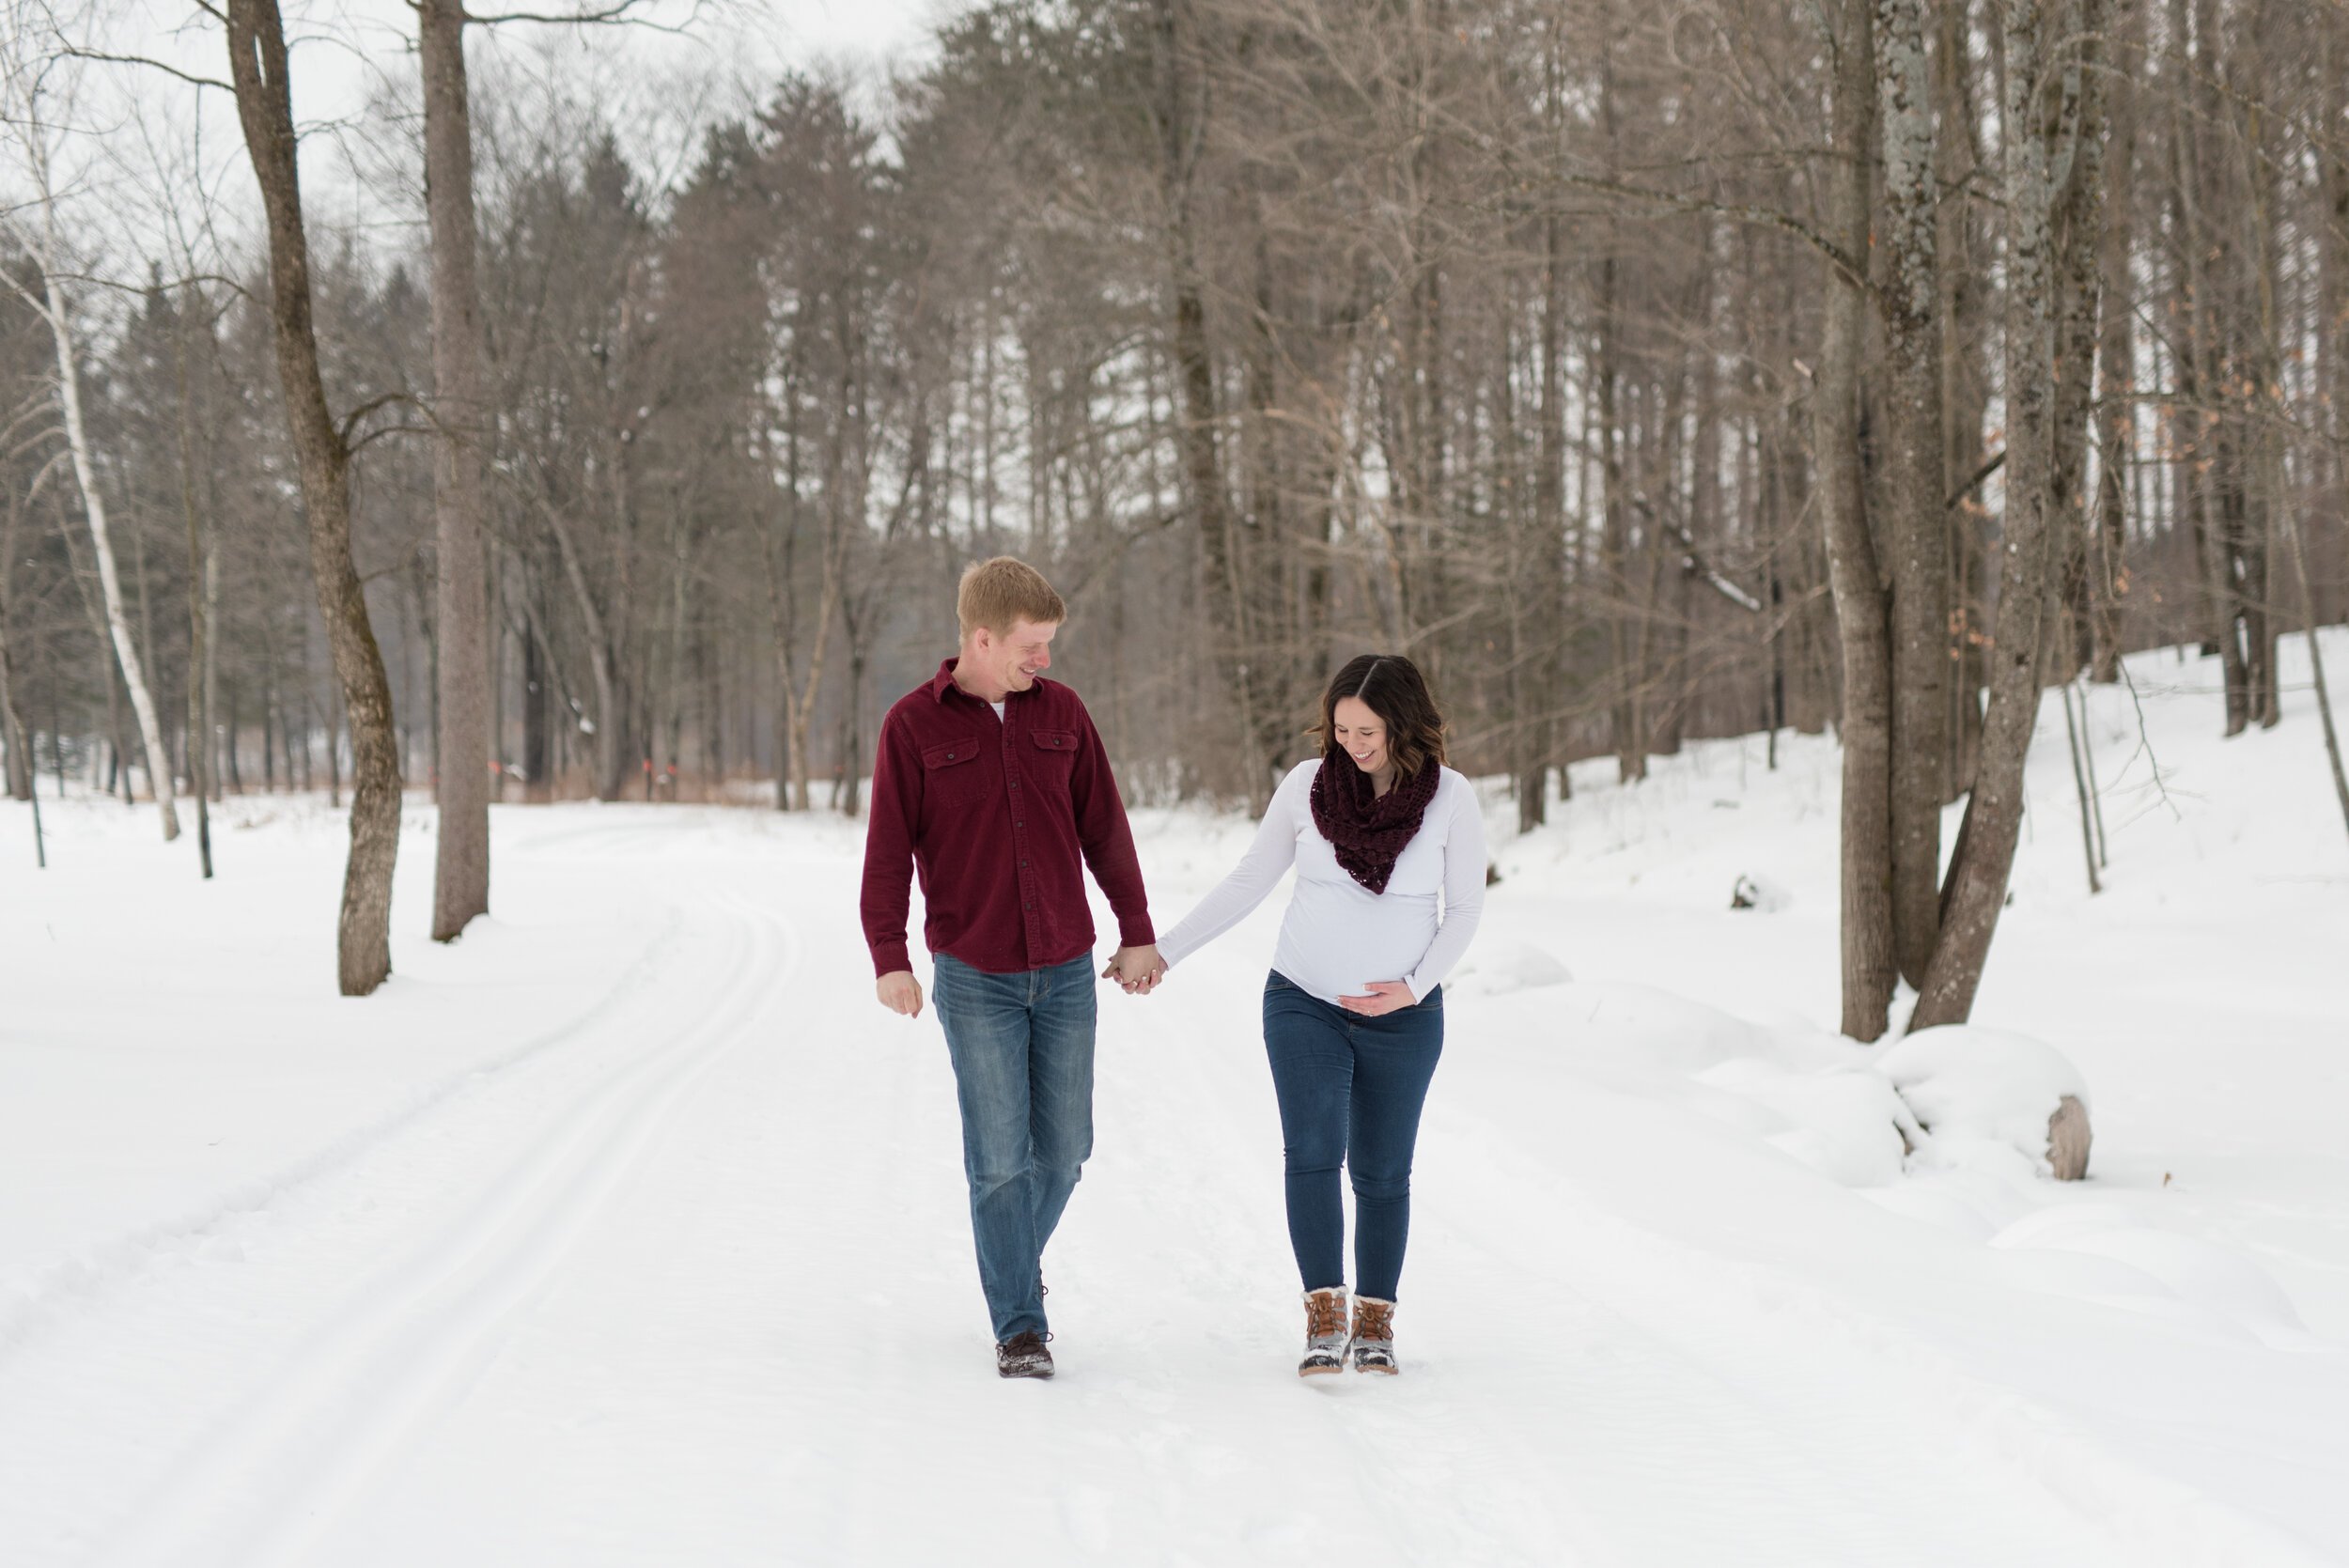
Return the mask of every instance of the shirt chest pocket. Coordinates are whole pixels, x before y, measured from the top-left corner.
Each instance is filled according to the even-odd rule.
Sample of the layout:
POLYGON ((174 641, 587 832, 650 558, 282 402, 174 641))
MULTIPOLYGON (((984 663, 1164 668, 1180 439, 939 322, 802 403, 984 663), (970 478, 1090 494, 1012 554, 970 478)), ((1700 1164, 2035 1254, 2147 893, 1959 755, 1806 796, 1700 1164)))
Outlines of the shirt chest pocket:
POLYGON ((925 747, 922 753, 925 798, 933 806, 966 805, 985 799, 989 792, 990 771, 981 765, 979 741, 966 738, 925 747))
POLYGON ((1050 795, 1066 798, 1069 791, 1079 737, 1072 731, 1041 729, 1029 732, 1029 744, 1025 749, 1023 773, 1036 788, 1050 795))

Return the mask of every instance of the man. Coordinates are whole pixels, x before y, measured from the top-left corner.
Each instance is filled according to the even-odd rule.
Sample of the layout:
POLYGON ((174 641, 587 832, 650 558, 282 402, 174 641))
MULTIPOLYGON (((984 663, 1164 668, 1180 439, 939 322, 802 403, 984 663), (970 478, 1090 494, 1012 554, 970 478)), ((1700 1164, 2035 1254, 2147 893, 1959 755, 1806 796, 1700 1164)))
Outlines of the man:
POLYGON ((894 704, 881 725, 874 772, 861 909, 881 1003, 904 1017, 918 1017, 925 1000, 908 951, 909 862, 919 876, 926 905, 925 940, 934 956, 934 994, 956 1075, 977 1259, 1003 1377, 1051 1376, 1039 1260, 1091 1151, 1096 1002, 1092 924, 1079 858, 1110 900, 1122 942, 1105 972, 1132 994, 1149 991, 1162 974, 1128 824, 1104 749, 1081 701, 1065 686, 1041 677, 1066 607, 1039 572, 1009 556, 970 567, 959 585, 960 650, 928 681, 894 704))

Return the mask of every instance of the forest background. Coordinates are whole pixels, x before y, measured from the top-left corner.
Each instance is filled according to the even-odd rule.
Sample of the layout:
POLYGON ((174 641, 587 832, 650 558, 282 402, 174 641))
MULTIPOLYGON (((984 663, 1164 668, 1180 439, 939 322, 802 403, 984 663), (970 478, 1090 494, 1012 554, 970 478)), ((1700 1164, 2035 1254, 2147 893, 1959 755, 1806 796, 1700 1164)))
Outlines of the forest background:
MULTIPOLYGON (((2226 732, 2278 722, 2278 638, 2349 616, 2349 14, 2337 0, 1704 0, 1660 9, 1610 0, 1011 0, 945 11, 890 70, 746 68, 767 13, 634 7, 496 17, 432 0, 379 26, 245 0, 169 16, 10 3, 0 253, 0 703, 10 793, 54 774, 161 813, 254 788, 355 792, 341 981, 379 982, 401 782, 442 797, 436 935, 488 906, 487 800, 700 799, 853 813, 879 711, 949 651, 952 583, 969 560, 1011 551, 1047 570, 1072 606, 1055 658, 1092 707, 1131 798, 1265 801, 1334 665, 1364 649, 1407 651, 1434 676, 1466 771, 1505 778, 1531 829, 1583 757, 1612 755, 1626 781, 1693 737, 1835 729, 1843 742, 1843 1029, 1875 1039, 1905 977, 1921 1024, 1966 1017, 2004 895, 2032 717, 2050 690, 2121 678, 2121 653, 2173 644, 2222 662, 2226 732)), ((2081 831, 2092 877, 2100 835, 2084 779, 2081 831)))

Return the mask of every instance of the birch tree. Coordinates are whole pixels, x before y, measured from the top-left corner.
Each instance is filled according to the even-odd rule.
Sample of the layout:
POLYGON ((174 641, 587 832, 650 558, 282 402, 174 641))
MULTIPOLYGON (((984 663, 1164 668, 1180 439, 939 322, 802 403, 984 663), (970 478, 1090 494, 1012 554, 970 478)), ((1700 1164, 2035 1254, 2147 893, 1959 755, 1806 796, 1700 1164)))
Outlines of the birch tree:
POLYGON ((0 270, 0 277, 40 318, 52 339, 56 368, 54 396, 92 546, 109 639, 133 708, 149 785, 166 842, 179 837, 173 771, 139 646, 134 639, 85 409, 81 365, 59 222, 53 103, 70 113, 72 62, 60 51, 44 51, 24 13, 13 13, 8 24, 0 116, 33 195, 34 219, 8 223, 2 229, 39 276, 39 293, 25 287, 11 271, 0 270))

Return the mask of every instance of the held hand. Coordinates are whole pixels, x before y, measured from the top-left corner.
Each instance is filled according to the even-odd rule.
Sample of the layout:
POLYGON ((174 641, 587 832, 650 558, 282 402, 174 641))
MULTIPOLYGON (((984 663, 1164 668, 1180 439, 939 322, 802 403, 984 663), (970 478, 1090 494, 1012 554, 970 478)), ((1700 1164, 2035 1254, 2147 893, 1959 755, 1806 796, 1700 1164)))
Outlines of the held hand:
POLYGON ((1114 979, 1128 995, 1147 995, 1163 979, 1168 968, 1153 943, 1117 949, 1103 972, 1102 978, 1114 979))
POLYGON ((1408 985, 1399 981, 1367 982, 1368 997, 1343 995, 1338 999, 1340 1005, 1348 1011, 1359 1015, 1376 1017, 1415 1005, 1416 1001, 1408 985))
POLYGON ((910 1017, 918 1017, 924 1003, 924 992, 919 982, 911 972, 900 970, 880 976, 876 986, 879 1001, 893 1012, 910 1017))

